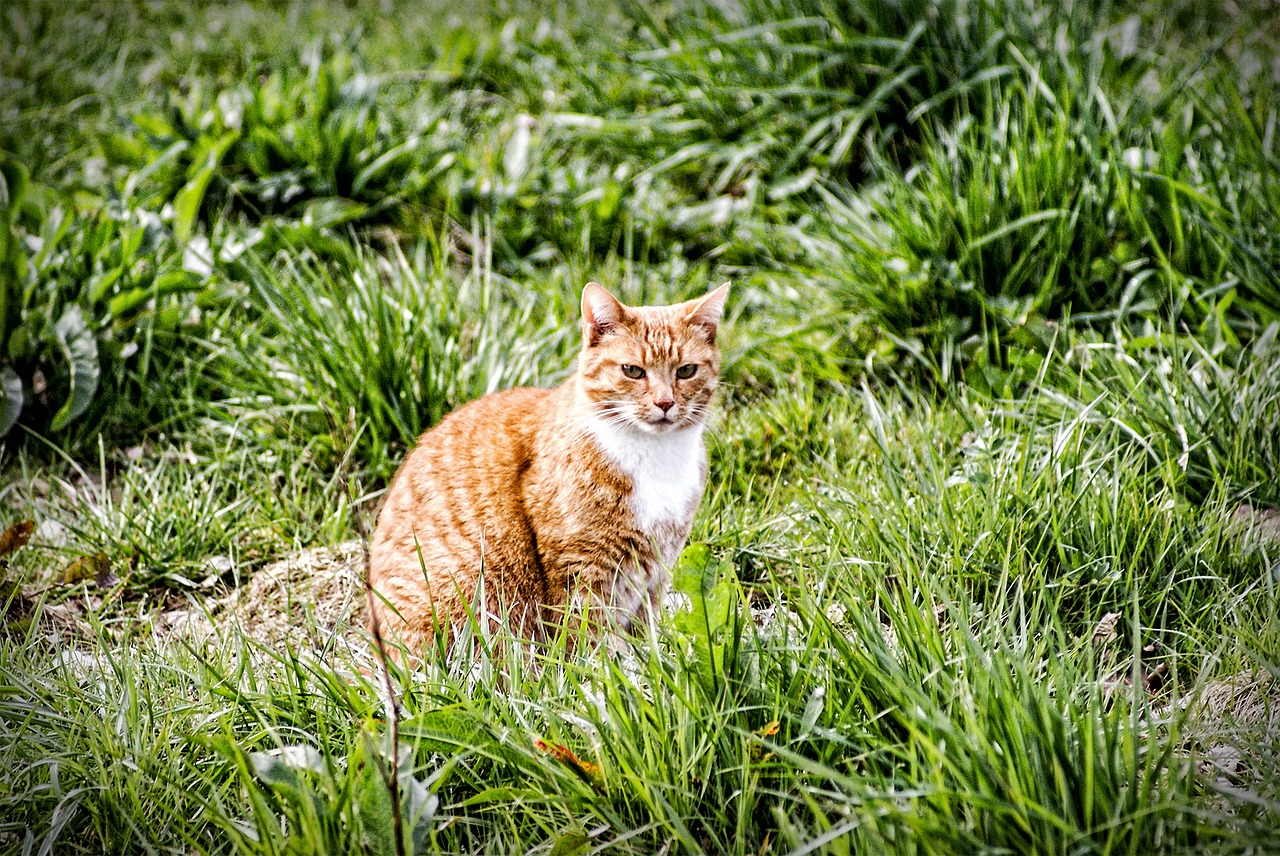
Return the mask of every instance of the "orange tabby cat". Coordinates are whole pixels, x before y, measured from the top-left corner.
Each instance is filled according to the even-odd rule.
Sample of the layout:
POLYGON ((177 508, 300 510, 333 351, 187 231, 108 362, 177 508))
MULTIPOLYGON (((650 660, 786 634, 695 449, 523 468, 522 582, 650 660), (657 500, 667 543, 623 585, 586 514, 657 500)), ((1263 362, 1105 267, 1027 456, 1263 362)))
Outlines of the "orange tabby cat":
POLYGON ((611 617, 624 627, 657 606, 671 566, 685 545, 707 476, 703 429, 720 370, 716 335, 729 284, 696 300, 667 307, 627 307, 594 282, 582 292, 583 344, 576 373, 556 389, 519 388, 486 396, 457 410, 424 435, 402 465, 387 494, 369 551, 374 622, 417 654, 440 626, 447 636, 464 621, 480 590, 490 615, 508 614, 516 632, 534 639, 571 604, 587 606, 593 618, 611 617))

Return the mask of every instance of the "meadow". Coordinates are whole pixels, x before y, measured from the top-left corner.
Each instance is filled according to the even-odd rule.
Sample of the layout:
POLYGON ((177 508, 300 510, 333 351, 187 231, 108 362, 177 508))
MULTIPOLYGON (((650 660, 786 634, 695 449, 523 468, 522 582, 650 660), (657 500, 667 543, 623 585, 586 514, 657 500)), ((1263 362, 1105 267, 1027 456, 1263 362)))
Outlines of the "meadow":
POLYGON ((1100 854, 1280 852, 1280 8, 1267 0, 901 0, 633 0, 224 3, 12 1, 0 11, 0 851, 13 853, 1100 854), (359 579, 359 547, 395 467, 420 433, 463 402, 507 386, 557 384, 573 369, 581 288, 595 279, 632 304, 683 301, 729 279, 720 410, 709 433, 710 482, 665 615, 616 647, 548 645, 534 652, 485 629, 412 671, 384 666, 372 652, 351 588, 338 608, 294 582, 266 595, 263 582, 301 554, 324 580, 359 579))

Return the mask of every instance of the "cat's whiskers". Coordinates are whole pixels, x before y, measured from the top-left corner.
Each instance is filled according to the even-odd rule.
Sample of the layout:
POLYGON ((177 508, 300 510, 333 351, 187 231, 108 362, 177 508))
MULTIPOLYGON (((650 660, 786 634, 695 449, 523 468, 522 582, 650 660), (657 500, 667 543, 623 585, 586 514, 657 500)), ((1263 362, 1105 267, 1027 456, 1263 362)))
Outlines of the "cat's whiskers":
POLYGON ((634 426, 637 421, 634 411, 634 406, 632 402, 624 400, 607 400, 602 402, 597 402, 594 414, 601 422, 610 427, 634 426))

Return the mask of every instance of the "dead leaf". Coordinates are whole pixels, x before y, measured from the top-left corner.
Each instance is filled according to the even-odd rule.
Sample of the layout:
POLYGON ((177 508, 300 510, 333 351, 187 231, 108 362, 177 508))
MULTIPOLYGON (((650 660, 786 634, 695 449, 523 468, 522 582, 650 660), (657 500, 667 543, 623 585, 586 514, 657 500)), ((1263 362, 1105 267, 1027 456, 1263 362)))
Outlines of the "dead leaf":
POLYGON ((28 543, 35 528, 34 522, 30 520, 25 520, 8 527, 0 536, 0 559, 5 558, 28 543))
MULTIPOLYGON (((1165 689, 1171 676, 1169 662, 1161 662, 1152 666, 1151 662, 1162 653, 1160 642, 1152 642, 1142 648, 1139 654, 1138 670, 1141 686, 1149 696, 1155 696, 1165 689)), ((1101 683, 1104 690, 1104 695, 1108 698, 1121 688, 1133 686, 1132 670, 1130 664, 1123 664, 1112 671, 1101 683)))
POLYGON ((1117 635, 1116 629, 1118 623, 1122 616, 1120 612, 1109 612, 1100 619, 1093 632, 1091 640, 1095 646, 1102 646, 1116 639, 1117 635))
POLYGON ((1170 671, 1168 663, 1161 663, 1152 670, 1143 669, 1143 681, 1148 694, 1153 695, 1160 693, 1165 687, 1170 677, 1170 671))
POLYGON ((82 556, 74 561, 68 566, 63 575, 63 582, 67 585, 89 580, 93 580, 99 585, 108 585, 114 577, 111 573, 111 561, 103 552, 95 554, 82 556))

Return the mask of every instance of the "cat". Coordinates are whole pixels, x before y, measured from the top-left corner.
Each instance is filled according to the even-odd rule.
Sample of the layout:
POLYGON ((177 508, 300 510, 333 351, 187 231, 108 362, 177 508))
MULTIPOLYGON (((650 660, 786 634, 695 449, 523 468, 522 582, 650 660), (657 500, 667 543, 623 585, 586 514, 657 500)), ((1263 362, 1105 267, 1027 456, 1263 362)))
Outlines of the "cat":
POLYGON ((626 306, 594 281, 581 294, 582 345, 575 374, 554 389, 518 388, 491 394, 459 408, 420 437, 388 488, 368 553, 373 631, 399 641, 413 657, 440 635, 448 642, 476 607, 489 622, 505 614, 514 633, 531 640, 544 639, 568 609, 583 608, 593 624, 615 623, 622 631, 658 608, 671 568, 687 541, 708 474, 703 432, 721 368, 717 332, 730 283, 694 300, 667 306, 626 306))

